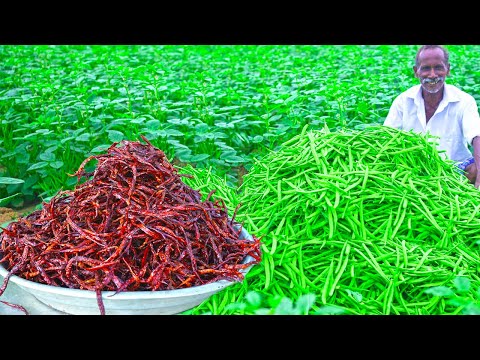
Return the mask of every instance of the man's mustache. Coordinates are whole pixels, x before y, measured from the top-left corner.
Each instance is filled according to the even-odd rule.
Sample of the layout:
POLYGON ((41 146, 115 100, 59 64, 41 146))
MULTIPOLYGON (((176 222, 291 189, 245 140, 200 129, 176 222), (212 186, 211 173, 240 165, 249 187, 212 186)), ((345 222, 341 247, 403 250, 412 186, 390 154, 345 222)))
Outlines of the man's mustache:
POLYGON ((438 77, 434 78, 425 78, 421 80, 422 84, 437 84, 439 82, 444 80, 444 77, 438 77))

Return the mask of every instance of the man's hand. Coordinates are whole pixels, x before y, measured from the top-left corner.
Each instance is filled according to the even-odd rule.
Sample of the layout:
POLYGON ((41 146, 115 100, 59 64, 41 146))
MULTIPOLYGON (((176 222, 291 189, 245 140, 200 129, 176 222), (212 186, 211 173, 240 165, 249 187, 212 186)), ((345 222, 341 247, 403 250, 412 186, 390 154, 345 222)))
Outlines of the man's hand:
POLYGON ((478 189, 480 186, 480 136, 473 137, 472 144, 474 155, 474 163, 476 171, 476 174, 474 186, 478 189))

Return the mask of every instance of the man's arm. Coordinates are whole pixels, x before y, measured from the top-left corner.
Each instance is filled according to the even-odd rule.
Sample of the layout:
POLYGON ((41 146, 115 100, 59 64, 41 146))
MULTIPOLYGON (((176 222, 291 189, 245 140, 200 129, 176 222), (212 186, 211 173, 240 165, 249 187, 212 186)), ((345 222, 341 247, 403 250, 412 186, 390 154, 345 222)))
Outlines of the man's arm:
POLYGON ((400 97, 397 97, 392 103, 386 118, 385 119, 383 125, 399 129, 402 129, 402 116, 403 118, 402 106, 400 97))
POLYGON ((476 170, 476 174, 475 187, 479 189, 480 183, 480 136, 475 136, 473 139, 472 143, 473 149, 473 153, 476 170))
POLYGON ((480 187, 480 123, 480 117, 476 101, 471 95, 466 101, 465 107, 463 115, 462 128, 466 142, 472 145, 476 172, 476 177, 474 183, 475 187, 478 188, 480 187))

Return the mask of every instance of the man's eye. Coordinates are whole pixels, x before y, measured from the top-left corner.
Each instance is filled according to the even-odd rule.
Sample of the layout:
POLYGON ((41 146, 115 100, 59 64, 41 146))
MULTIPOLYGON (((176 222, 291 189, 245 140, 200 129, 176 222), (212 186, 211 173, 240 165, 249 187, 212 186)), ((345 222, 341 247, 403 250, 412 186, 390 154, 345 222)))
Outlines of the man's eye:
MULTIPOLYGON (((446 70, 444 66, 440 65, 436 66, 434 68, 435 73, 436 72, 441 72, 446 70)), ((432 67, 428 66, 422 66, 421 68, 420 66, 420 71, 423 72, 430 72, 432 69, 432 67)))

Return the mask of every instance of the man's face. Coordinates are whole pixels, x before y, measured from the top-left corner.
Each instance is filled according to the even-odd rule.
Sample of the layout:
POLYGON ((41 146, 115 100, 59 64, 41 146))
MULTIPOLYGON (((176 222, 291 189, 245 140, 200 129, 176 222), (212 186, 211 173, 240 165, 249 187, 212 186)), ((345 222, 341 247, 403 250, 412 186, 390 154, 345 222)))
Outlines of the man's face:
POLYGON ((414 66, 415 77, 416 77, 420 80, 423 90, 433 94, 438 92, 443 88, 446 76, 450 74, 450 66, 445 63, 444 55, 442 50, 438 48, 428 49, 421 52, 419 58, 419 66, 414 66))

